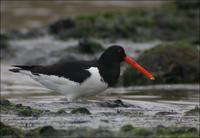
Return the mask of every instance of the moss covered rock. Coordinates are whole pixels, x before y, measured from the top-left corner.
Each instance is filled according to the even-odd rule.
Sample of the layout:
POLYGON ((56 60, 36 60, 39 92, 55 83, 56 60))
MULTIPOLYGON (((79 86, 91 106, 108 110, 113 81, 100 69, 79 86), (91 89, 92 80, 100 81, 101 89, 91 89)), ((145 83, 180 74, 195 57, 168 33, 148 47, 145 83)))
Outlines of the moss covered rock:
POLYGON ((122 126, 120 130, 124 132, 127 132, 133 130, 134 128, 131 124, 127 124, 123 126, 122 126))
POLYGON ((178 8, 183 9, 198 9, 200 5, 200 1, 198 0, 191 0, 193 1, 189 0, 175 0, 175 3, 178 8))
POLYGON ((10 46, 9 42, 10 36, 9 38, 8 34, 2 33, 0 33, 0 49, 1 51, 0 58, 3 59, 7 57, 11 57, 9 56, 12 55, 13 51, 10 50, 10 46))
POLYGON ((42 112, 43 114, 43 111, 39 109, 35 109, 30 107, 31 106, 25 106, 21 104, 16 104, 16 105, 10 102, 10 101, 6 99, 2 99, 0 100, 1 112, 8 113, 14 113, 18 115, 19 116, 27 117, 28 116, 39 116, 42 112))
POLYGON ((17 114, 20 116, 25 116, 23 117, 30 116, 37 116, 42 113, 42 111, 38 109, 32 109, 31 107, 27 106, 21 106, 23 107, 16 108, 17 114))
POLYGON ((0 99, 0 105, 3 106, 7 106, 11 105, 10 101, 6 99, 0 99))
POLYGON ((153 83, 162 84, 184 83, 198 83, 200 78, 199 59, 199 50, 194 46, 189 43, 183 42, 178 42, 174 43, 164 43, 146 51, 140 55, 137 61, 144 67, 154 75, 156 79, 155 81, 152 81, 148 79, 142 74, 132 68, 128 68, 124 73, 123 78, 125 87, 126 86, 134 85, 155 84, 153 83))
POLYGON ((104 49, 101 44, 95 41, 91 40, 87 38, 83 38, 79 40, 79 46, 78 44, 79 50, 82 54, 83 53, 89 54, 93 54, 97 52, 103 51, 104 49))
POLYGON ((40 134, 44 135, 48 134, 48 135, 55 132, 55 129, 51 126, 46 126, 42 127, 39 131, 40 134))
POLYGON ((5 34, 0 34, 0 46, 1 50, 4 49, 8 48, 9 44, 8 46, 8 41, 9 39, 7 35, 5 34))
POLYGON ((196 107, 186 112, 185 113, 186 116, 199 116, 200 114, 200 107, 196 106, 196 107))
POLYGON ((10 127, 10 126, 3 124, 5 123, 0 122, 0 136, 4 138, 5 137, 18 138, 22 137, 22 131, 18 129, 10 127))
POLYGON ((67 33, 67 31, 69 31, 75 27, 75 23, 73 19, 72 18, 68 18, 69 17, 56 21, 49 25, 49 32, 52 34, 57 34, 62 35, 63 33, 67 33))
POLYGON ((66 111, 63 109, 61 109, 57 111, 56 114, 66 114, 66 111))
POLYGON ((87 115, 91 114, 89 110, 88 109, 83 107, 79 107, 79 108, 74 109, 70 112, 73 114, 87 114, 87 115))

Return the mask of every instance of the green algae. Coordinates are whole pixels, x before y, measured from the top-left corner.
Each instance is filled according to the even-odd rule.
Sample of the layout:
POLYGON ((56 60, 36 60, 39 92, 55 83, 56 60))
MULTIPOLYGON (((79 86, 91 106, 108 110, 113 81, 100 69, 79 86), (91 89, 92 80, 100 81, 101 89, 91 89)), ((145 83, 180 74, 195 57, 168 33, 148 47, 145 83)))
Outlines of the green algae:
POLYGON ((80 108, 76 108, 71 111, 72 114, 83 114, 90 115, 91 114, 89 110, 88 109, 83 107, 78 107, 80 108))
POLYGON ((56 137, 71 137, 76 138, 80 137, 85 138, 92 137, 96 138, 97 137, 116 137, 114 138, 123 137, 131 137, 129 138, 136 137, 142 137, 140 138, 153 137, 160 138, 167 137, 172 138, 170 137, 185 138, 197 138, 199 133, 199 131, 195 128, 190 128, 182 127, 178 128, 170 127, 159 126, 155 128, 142 128, 134 127, 130 124, 127 124, 121 127, 122 128, 118 131, 114 131, 108 130, 105 128, 99 127, 101 128, 94 129, 87 127, 78 127, 66 129, 55 129, 54 127, 50 126, 45 126, 26 131, 18 129, 5 125, 2 123, 0 123, 1 124, 1 128, 0 132, 1 136, 5 137, 10 136, 19 138, 22 137, 43 137, 47 138, 56 137))
POLYGON ((13 112, 17 114, 19 116, 27 117, 30 116, 39 116, 43 111, 39 109, 35 109, 30 107, 31 106, 24 106, 21 104, 15 104, 11 103, 7 100, 5 99, 1 99, 1 114, 2 112, 7 113, 13 113, 13 112))
POLYGON ((192 109, 186 112, 185 111, 185 116, 199 116, 200 114, 200 107, 196 106, 194 106, 196 107, 192 109))

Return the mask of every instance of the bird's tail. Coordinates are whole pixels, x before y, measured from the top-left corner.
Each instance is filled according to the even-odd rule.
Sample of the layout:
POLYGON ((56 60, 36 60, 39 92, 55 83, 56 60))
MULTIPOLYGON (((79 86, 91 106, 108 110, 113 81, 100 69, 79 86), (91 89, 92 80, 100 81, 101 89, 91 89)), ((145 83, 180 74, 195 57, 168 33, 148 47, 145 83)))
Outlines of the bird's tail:
POLYGON ((34 68, 38 66, 32 66, 18 65, 13 65, 12 66, 17 68, 9 69, 9 71, 16 73, 18 73, 22 70, 30 71, 34 68))

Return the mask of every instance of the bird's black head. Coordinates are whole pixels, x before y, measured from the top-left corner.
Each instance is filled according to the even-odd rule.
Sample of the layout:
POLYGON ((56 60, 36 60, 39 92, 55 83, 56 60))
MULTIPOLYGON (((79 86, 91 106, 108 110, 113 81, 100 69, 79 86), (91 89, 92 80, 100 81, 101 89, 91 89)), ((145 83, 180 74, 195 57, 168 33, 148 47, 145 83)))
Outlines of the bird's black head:
POLYGON ((130 57, 126 55, 124 50, 121 46, 115 45, 114 45, 110 47, 103 53, 98 61, 100 63, 99 66, 101 76, 103 76, 104 81, 105 81, 110 85, 108 86, 113 86, 116 82, 119 76, 120 72, 120 64, 123 60, 124 61, 129 64, 133 67, 135 68, 146 76, 152 80, 154 80, 155 79, 151 73, 150 73, 146 70, 140 65, 130 57))
POLYGON ((120 46, 116 45, 112 45, 114 46, 109 47, 101 56, 99 60, 101 63, 111 65, 114 63, 115 64, 120 64, 123 60, 124 62, 124 59, 126 55, 124 49, 120 46))

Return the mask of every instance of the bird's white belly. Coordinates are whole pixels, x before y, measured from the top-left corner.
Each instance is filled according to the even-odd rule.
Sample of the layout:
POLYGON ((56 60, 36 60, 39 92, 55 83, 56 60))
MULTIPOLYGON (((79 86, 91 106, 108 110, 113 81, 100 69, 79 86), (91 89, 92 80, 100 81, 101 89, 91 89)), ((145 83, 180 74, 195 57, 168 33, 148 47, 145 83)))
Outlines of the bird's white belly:
MULTIPOLYGON (((52 75, 48 75, 40 74, 38 75, 28 74, 30 76, 35 80, 39 82, 44 86, 47 88, 63 94, 66 95, 67 99, 69 100, 73 100, 77 99, 81 97, 85 97, 95 95, 103 91, 108 87, 107 83, 105 83, 101 77, 97 68, 96 67, 92 67, 87 70, 91 73, 91 76, 88 78, 82 83, 81 84, 70 80, 63 77, 60 77, 52 75)), ((24 73, 26 74, 28 73, 24 73)))

